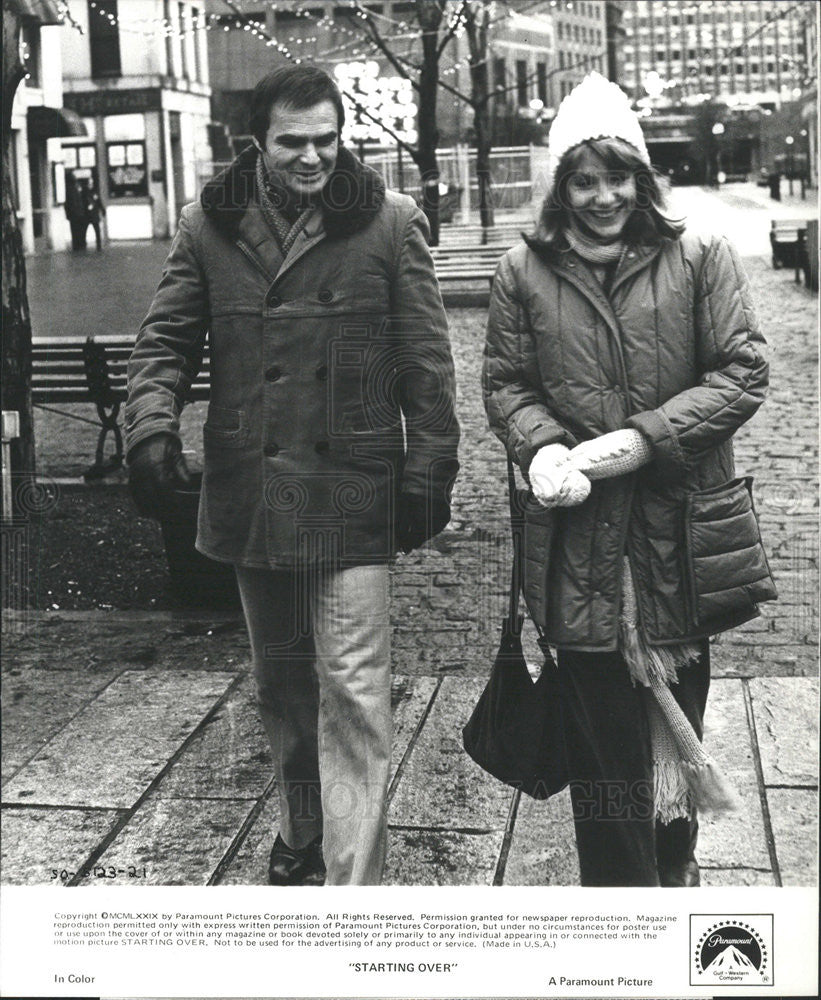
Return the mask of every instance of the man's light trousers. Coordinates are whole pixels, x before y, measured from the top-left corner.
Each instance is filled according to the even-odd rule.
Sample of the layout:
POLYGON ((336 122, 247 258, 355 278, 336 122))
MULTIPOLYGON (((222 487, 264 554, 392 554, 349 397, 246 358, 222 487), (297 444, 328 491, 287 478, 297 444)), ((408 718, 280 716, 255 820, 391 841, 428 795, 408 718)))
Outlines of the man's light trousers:
POLYGON ((235 567, 251 644, 260 713, 270 744, 280 796, 280 832, 288 847, 301 848, 322 833, 328 885, 368 885, 381 883, 387 843, 386 798, 391 757, 390 634, 387 566, 373 565, 336 570, 280 571, 235 567))

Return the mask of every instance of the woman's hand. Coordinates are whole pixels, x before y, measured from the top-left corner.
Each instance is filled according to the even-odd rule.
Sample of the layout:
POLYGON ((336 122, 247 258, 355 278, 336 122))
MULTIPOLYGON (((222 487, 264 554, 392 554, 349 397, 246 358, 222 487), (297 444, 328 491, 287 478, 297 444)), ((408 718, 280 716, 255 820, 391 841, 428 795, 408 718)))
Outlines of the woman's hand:
POLYGON ((548 508, 560 506, 567 507, 580 504, 588 497, 591 487, 589 479, 569 462, 571 452, 566 446, 559 444, 552 444, 543 447, 535 455, 528 470, 528 474, 533 494, 539 503, 548 508))

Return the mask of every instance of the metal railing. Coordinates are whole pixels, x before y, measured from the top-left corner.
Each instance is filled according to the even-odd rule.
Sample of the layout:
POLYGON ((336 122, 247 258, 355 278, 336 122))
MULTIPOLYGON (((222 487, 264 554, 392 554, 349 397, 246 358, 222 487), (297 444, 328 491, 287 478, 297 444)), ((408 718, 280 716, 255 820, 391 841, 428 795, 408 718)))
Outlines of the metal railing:
MULTIPOLYGON (((490 155, 493 205, 500 210, 514 210, 530 204, 533 196, 533 149, 527 146, 495 148, 490 155)), ((469 191, 469 200, 461 206, 472 212, 478 211, 479 193, 476 172, 476 149, 461 145, 438 150, 438 161, 442 183, 455 192, 469 191)), ((388 188, 401 191, 418 200, 421 194, 420 174, 416 165, 406 153, 399 154, 395 148, 364 146, 364 161, 381 174, 388 188)), ((196 166, 198 190, 209 180, 227 166, 228 162, 198 161, 196 166)))

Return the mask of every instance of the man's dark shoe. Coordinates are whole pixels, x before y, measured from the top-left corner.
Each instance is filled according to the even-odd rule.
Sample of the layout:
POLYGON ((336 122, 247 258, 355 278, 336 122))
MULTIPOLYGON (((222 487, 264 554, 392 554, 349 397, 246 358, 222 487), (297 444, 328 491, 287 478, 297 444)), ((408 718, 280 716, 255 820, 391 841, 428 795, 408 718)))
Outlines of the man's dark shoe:
POLYGON ((270 885, 287 886, 320 886, 324 884, 326 871, 322 853, 322 839, 321 834, 302 849, 293 849, 287 846, 278 832, 270 855, 268 871, 268 880, 270 885))
POLYGON ((699 865, 693 857, 680 864, 666 868, 659 868, 660 886, 665 887, 695 887, 701 885, 699 865))

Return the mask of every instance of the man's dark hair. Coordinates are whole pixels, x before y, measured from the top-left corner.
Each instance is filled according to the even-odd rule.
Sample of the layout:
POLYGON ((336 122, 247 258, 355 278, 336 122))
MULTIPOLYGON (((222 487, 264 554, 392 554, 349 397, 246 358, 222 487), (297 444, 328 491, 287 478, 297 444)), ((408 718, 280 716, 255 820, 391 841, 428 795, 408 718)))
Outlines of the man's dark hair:
POLYGON ((294 109, 305 109, 327 100, 332 102, 337 112, 339 130, 341 131, 345 116, 340 91, 332 78, 317 66, 295 65, 280 67, 259 81, 252 94, 250 102, 249 123, 251 133, 263 146, 270 124, 271 107, 277 102, 294 109))

